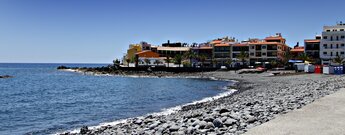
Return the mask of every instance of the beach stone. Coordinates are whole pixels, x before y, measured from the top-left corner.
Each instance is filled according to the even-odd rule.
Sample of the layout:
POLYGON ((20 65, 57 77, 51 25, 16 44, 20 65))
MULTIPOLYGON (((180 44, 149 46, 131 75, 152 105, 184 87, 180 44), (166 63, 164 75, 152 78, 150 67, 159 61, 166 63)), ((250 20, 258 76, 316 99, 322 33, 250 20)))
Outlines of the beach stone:
POLYGON ((179 130, 181 128, 178 126, 174 125, 170 127, 169 130, 170 132, 174 132, 179 130))
POLYGON ((211 122, 207 122, 207 125, 206 123, 205 129, 215 128, 213 127, 215 127, 213 123, 211 122))
POLYGON ((223 108, 224 109, 220 109, 219 113, 221 114, 227 112, 231 112, 227 109, 223 108))
POLYGON ((216 118, 213 122, 213 125, 216 127, 222 127, 223 125, 222 121, 221 120, 217 118, 217 120, 216 118))
POLYGON ((150 128, 151 130, 157 127, 160 123, 161 122, 155 122, 149 126, 149 130, 150 128))
POLYGON ((224 125, 228 126, 232 126, 230 125, 236 124, 237 120, 230 118, 228 118, 224 123, 224 125))
POLYGON ((132 123, 139 125, 141 125, 143 121, 140 119, 137 120, 132 123))
POLYGON ((211 122, 215 119, 211 116, 208 116, 203 120, 207 122, 211 122))
POLYGON ((204 128, 207 124, 207 122, 205 121, 201 121, 197 124, 199 125, 199 129, 204 129, 204 128))

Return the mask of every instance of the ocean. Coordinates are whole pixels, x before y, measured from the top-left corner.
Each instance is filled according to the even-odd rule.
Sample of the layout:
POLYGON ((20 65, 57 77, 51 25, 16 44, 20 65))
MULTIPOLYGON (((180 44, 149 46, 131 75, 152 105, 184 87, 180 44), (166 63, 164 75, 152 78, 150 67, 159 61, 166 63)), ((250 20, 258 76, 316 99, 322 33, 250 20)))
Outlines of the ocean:
POLYGON ((226 91, 222 88, 232 82, 216 81, 206 79, 168 78, 139 78, 115 76, 100 76, 84 75, 80 73, 61 71, 55 69, 61 65, 76 67, 92 67, 107 66, 107 64, 36 64, 14 63, 0 63, 0 75, 10 75, 14 78, 0 79, 0 135, 15 134, 52 134, 82 127, 83 126, 95 126, 101 123, 110 122, 128 118, 140 116, 151 113, 160 112, 165 109, 170 108, 200 100, 209 97, 215 96, 226 91))

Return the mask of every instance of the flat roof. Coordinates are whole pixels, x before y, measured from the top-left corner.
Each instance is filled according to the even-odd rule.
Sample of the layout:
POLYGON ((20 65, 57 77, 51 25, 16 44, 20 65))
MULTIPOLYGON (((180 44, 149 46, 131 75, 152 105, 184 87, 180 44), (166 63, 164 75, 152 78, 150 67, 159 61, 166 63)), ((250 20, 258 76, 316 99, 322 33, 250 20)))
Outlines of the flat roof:
POLYGON ((158 50, 163 51, 189 51, 190 49, 190 47, 158 47, 157 50, 160 51, 158 50))

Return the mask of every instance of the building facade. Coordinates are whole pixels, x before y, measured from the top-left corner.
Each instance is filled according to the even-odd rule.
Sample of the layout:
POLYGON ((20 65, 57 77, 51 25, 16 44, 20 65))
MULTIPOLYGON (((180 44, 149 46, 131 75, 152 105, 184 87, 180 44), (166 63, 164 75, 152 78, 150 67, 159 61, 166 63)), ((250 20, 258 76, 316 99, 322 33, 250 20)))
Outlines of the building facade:
POLYGON ((344 57, 345 55, 345 23, 343 23, 341 22, 336 25, 332 26, 325 26, 323 27, 322 38, 320 42, 320 58, 322 62, 322 64, 327 65, 331 65, 336 64, 331 61, 338 56, 344 57))
POLYGON ((304 42, 304 52, 312 59, 313 59, 316 64, 321 64, 320 55, 320 46, 321 36, 316 36, 315 39, 305 39, 304 42))
POLYGON ((274 36, 267 37, 263 40, 255 40, 249 41, 249 53, 250 65, 253 66, 263 63, 269 63, 273 61, 277 61, 282 59, 286 53, 290 50, 290 47, 285 43, 286 41, 286 39, 282 37, 280 33, 278 33, 274 36))

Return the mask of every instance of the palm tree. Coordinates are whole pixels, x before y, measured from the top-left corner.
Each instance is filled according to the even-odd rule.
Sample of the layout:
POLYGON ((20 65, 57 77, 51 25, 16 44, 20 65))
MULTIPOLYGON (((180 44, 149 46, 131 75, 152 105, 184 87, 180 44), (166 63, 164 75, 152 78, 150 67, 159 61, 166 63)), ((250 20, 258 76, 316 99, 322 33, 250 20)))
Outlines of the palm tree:
POLYGON ((204 64, 207 58, 207 56, 203 54, 199 55, 198 56, 198 57, 202 64, 202 68, 204 68, 204 64))
POLYGON ((167 56, 165 60, 167 64, 168 68, 169 66, 169 62, 170 64, 171 60, 169 56, 167 56))
POLYGON ((244 66, 245 64, 245 60, 248 59, 248 55, 249 54, 245 53, 245 51, 241 51, 239 55, 238 54, 236 58, 240 60, 243 64, 244 66))
POLYGON ((195 53, 189 51, 189 52, 184 53, 183 56, 184 59, 189 59, 189 61, 192 65, 192 59, 196 57, 195 53))
POLYGON ((175 54, 174 60, 175 64, 179 64, 179 68, 182 62, 182 56, 178 54, 176 56, 175 54))
POLYGON ((344 64, 343 60, 344 62, 344 58, 339 55, 337 55, 337 57, 332 60, 334 63, 339 64, 339 65, 344 64))
POLYGON ((226 62, 226 64, 230 66, 231 67, 232 67, 231 63, 232 65, 232 60, 229 58, 226 62))
POLYGON ((151 61, 147 58, 145 58, 144 61, 146 64, 147 67, 148 65, 150 62, 151 61))

